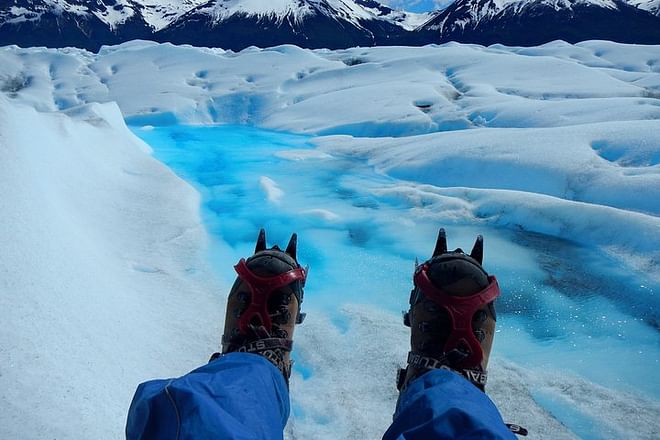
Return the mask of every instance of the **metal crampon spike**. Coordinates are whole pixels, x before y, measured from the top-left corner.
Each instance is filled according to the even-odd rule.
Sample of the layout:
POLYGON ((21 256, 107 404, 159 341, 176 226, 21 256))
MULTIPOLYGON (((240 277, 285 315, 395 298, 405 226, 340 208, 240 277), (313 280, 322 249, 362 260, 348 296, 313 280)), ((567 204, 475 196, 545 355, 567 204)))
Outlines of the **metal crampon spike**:
POLYGON ((297 261, 297 234, 293 233, 287 246, 285 252, 286 253, 292 257, 293 259, 297 261))
POLYGON ((446 233, 444 228, 440 228, 434 251, 432 255, 434 257, 440 255, 441 255, 447 252, 447 244, 446 233))
POLYGON ((262 229, 260 229, 255 248, 255 253, 266 250, 266 240, 265 231, 262 227, 262 229))
POLYGON ((470 254, 470 257, 474 258, 480 264, 484 263, 483 262, 483 237, 482 235, 478 235, 476 239, 475 243, 470 254))

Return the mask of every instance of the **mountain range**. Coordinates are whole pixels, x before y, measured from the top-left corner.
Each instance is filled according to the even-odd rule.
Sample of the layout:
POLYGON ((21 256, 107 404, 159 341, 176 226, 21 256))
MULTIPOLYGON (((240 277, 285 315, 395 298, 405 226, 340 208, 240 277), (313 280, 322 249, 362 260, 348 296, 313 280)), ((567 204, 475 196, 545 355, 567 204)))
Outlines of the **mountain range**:
POLYGON ((96 51, 103 45, 116 44, 136 38, 237 50, 253 45, 263 47, 289 43, 308 48, 326 48, 333 49, 357 46, 396 45, 420 45, 453 41, 484 44, 535 45, 558 39, 574 42, 590 39, 602 39, 628 43, 660 44, 660 0, 457 0, 445 9, 425 14, 418 14, 392 9, 374 0, 11 0, 0 5, 0 45, 63 47, 72 46, 96 51))
POLYGON ((416 31, 433 35, 440 35, 442 41, 457 41, 484 44, 501 43, 507 45, 533 46, 560 39, 570 42, 575 42, 591 39, 608 40, 626 43, 660 44, 660 0, 645 1, 641 0, 624 1, 620 0, 458 0, 445 9, 436 13, 416 31))

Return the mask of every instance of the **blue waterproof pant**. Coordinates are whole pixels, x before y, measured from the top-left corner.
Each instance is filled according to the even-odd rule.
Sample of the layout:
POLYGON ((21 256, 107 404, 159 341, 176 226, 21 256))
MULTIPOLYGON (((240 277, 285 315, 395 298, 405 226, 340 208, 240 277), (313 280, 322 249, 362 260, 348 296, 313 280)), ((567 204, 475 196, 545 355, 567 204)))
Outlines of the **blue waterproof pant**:
MULTIPOLYGON (((211 362, 180 378, 145 382, 138 387, 129 410, 126 431, 127 439, 177 439, 181 440, 224 439, 240 440, 281 439, 290 411, 288 389, 280 371, 261 356, 243 353, 232 353, 211 362)), ((411 382, 400 397, 392 424, 384 435, 384 440, 405 439, 511 439, 516 437, 505 426, 497 409, 487 396, 458 374, 444 370, 434 370, 411 382)))

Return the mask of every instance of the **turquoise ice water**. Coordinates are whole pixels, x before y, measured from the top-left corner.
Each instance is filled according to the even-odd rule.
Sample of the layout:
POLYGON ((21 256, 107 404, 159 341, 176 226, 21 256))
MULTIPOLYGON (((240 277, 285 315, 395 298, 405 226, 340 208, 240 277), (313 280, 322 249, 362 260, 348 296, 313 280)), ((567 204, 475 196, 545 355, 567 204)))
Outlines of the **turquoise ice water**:
MULTIPOLYGON (((335 316, 334 323, 341 329, 351 325, 337 310, 343 303, 368 303, 396 313, 407 308, 414 258, 429 258, 439 226, 447 228, 450 247, 470 248, 477 233, 485 235, 485 268, 498 276, 503 293, 498 305, 497 353, 521 365, 573 372, 606 387, 636 392, 656 400, 660 398, 658 319, 658 285, 643 274, 631 272, 596 250, 546 236, 459 223, 440 226, 413 215, 404 200, 375 196, 370 189, 398 184, 395 179, 375 173, 367 164, 353 159, 319 154, 309 143, 310 137, 239 126, 201 127, 169 126, 134 131, 154 148, 155 156, 196 187, 203 196, 202 217, 213 241, 210 257, 220 276, 230 284, 235 275, 230 267, 241 257, 251 255, 258 230, 266 227, 268 243, 285 246, 292 232, 299 233, 299 261, 311 267, 304 307, 309 314, 320 309, 335 316)), ((600 438, 589 418, 561 406, 561 401, 539 392, 537 401, 583 438, 600 438)), ((297 364, 303 377, 310 374, 309 366, 297 364)))

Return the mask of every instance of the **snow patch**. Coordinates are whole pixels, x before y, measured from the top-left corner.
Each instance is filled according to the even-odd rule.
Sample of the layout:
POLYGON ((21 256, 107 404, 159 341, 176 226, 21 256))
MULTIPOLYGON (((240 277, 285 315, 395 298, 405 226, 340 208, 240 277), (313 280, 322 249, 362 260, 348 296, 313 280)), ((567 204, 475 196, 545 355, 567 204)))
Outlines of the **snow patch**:
POLYGON ((341 218, 340 216, 330 210, 317 208, 318 209, 310 209, 301 211, 301 215, 302 214, 308 215, 320 218, 326 221, 335 221, 341 218))
POLYGON ((270 178, 266 176, 261 176, 259 180, 259 184, 261 188, 264 192, 268 201, 275 204, 279 204, 284 193, 279 187, 275 181, 270 178))
POLYGON ((317 160, 328 159, 333 157, 327 153, 317 150, 283 150, 275 153, 276 156, 289 160, 296 161, 310 160, 319 159, 317 160))

